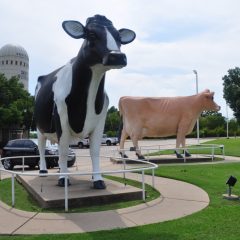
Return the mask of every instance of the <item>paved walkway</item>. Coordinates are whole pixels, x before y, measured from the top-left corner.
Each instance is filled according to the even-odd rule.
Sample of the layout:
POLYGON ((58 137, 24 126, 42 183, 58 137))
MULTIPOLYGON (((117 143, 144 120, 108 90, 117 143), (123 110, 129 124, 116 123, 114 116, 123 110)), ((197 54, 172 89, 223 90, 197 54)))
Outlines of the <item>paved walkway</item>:
MULTIPOLYGON (((64 233, 77 233, 130 227, 166 221, 183 217, 199 211, 208 206, 209 200, 208 194, 200 188, 188 183, 159 177, 155 177, 155 188, 161 192, 161 197, 150 202, 132 207, 121 209, 98 212, 84 213, 45 213, 27 212, 11 208, 0 201, 0 234, 14 235, 23 234, 41 234, 64 233)), ((130 173, 126 176, 133 179, 140 180, 141 175, 130 173)), ((151 184, 152 180, 152 176, 145 176, 146 183, 151 184)))

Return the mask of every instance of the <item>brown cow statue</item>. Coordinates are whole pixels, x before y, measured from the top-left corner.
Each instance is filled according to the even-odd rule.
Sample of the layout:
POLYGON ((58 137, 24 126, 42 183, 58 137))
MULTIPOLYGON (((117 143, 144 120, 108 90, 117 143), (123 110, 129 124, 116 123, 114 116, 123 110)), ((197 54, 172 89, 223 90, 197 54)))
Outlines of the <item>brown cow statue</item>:
MULTIPOLYGON (((123 124, 121 133, 120 148, 120 153, 122 157, 128 157, 124 152, 124 143, 127 137, 130 136, 137 154, 139 159, 144 159, 144 156, 142 155, 137 142, 144 137, 166 137, 176 135, 176 150, 175 152, 178 158, 182 158, 182 156, 177 149, 181 146, 185 149, 185 136, 191 133, 196 122, 202 112, 207 110, 210 111, 219 111, 220 107, 213 101, 214 93, 208 89, 198 94, 190 96, 168 97, 131 97, 125 96, 120 98, 119 103, 119 110, 122 117, 123 124)), ((186 150, 185 152, 185 156, 191 156, 186 150)))

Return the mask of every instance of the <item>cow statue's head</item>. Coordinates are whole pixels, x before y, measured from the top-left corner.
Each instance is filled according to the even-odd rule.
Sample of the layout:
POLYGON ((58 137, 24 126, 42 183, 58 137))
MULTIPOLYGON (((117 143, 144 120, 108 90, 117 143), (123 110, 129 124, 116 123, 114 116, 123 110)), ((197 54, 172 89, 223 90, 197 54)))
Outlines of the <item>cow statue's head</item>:
POLYGON ((127 44, 131 42, 135 39, 136 35, 133 31, 125 28, 118 30, 116 30, 111 21, 104 16, 96 15, 87 19, 85 28, 81 23, 77 21, 70 20, 68 21, 64 21, 62 25, 64 30, 72 37, 77 39, 81 38, 85 39, 79 54, 83 54, 83 56, 87 62, 88 65, 93 66, 97 64, 100 64, 106 68, 106 70, 114 68, 121 68, 127 65, 126 55, 120 51, 121 44, 127 44))
POLYGON ((207 89, 205 90, 201 93, 199 94, 203 96, 203 102, 204 110, 211 111, 218 111, 222 108, 214 101, 214 92, 210 92, 210 91, 211 90, 207 89))

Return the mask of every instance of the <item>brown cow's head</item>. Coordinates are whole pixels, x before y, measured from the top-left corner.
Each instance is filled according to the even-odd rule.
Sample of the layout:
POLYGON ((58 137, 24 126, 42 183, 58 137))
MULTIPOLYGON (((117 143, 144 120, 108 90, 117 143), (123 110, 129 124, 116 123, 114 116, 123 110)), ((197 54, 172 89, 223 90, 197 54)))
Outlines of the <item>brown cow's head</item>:
POLYGON ((210 92, 209 88, 208 90, 207 88, 206 90, 201 93, 200 93, 203 97, 203 106, 204 110, 211 111, 218 111, 222 108, 214 102, 214 92, 210 92))

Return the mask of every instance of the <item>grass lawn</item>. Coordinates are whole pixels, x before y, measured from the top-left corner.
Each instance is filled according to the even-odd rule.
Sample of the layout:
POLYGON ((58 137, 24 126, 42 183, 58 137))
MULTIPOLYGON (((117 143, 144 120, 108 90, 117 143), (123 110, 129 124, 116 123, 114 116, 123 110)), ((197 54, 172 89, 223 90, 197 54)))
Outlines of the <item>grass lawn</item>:
POLYGON ((228 138, 230 139, 224 138, 218 138, 220 139, 212 140, 205 143, 208 144, 223 144, 225 149, 225 155, 228 156, 236 156, 240 157, 240 138, 228 138))
MULTIPOLYGON (((230 175, 233 175, 240 180, 240 163, 234 163, 224 164, 189 165, 161 166, 155 171, 155 175, 177 179, 192 183, 204 189, 209 194, 210 200, 210 205, 202 211, 186 217, 176 220, 160 223, 125 229, 119 229, 108 231, 103 231, 80 234, 49 235, 15 236, 1 236, 0 240, 11 239, 24 239, 28 240, 32 239, 61 240, 71 239, 75 240, 79 239, 84 240, 104 240, 108 239, 121 240, 185 240, 200 240, 204 239, 209 240, 235 240, 240 239, 240 201, 229 201, 222 198, 222 194, 226 192, 226 186, 225 182, 230 175)), ((231 139, 221 139, 221 144, 224 142, 229 140, 229 146, 225 145, 225 149, 226 155, 240 156, 240 143, 236 144, 232 149, 232 154, 227 153, 232 146, 231 139)), ((234 194, 240 195, 240 184, 238 181, 233 189, 234 194)))

